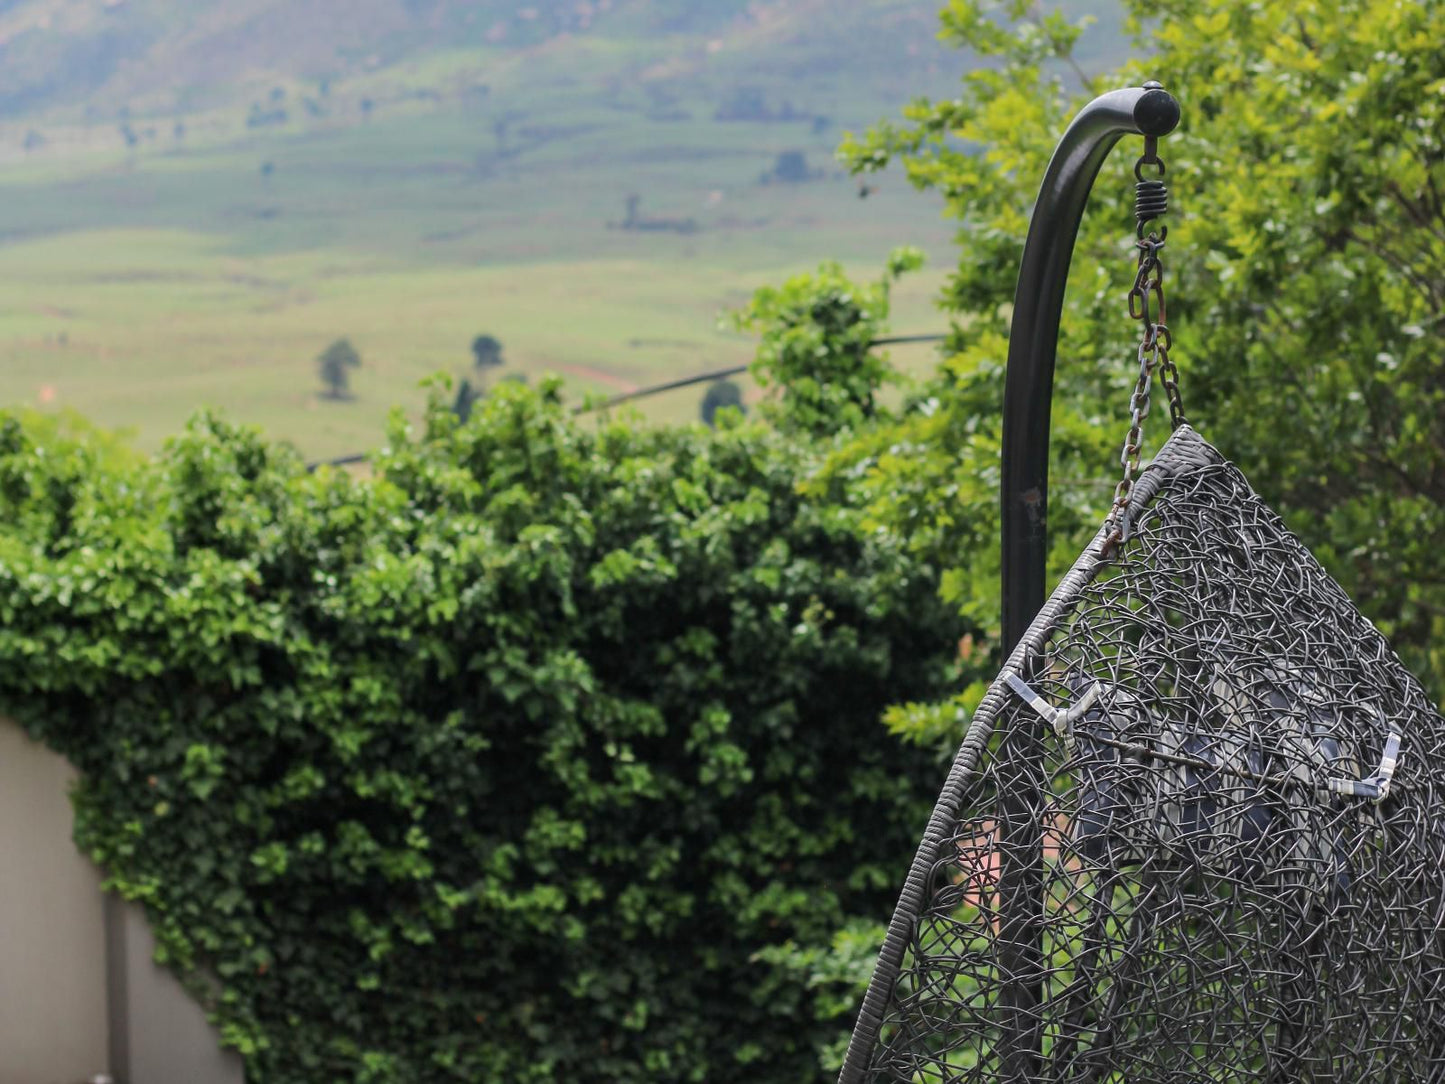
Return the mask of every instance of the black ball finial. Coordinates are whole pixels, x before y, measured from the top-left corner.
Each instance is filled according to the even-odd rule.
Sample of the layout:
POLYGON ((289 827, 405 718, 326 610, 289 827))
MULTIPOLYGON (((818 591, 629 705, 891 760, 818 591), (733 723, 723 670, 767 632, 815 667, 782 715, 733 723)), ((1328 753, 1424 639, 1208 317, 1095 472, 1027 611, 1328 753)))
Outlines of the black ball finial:
POLYGON ((1177 100, 1165 90, 1159 82, 1151 80, 1143 84, 1143 93, 1134 107, 1134 119, 1140 131, 1146 136, 1161 137, 1172 131, 1179 123, 1181 112, 1177 100))

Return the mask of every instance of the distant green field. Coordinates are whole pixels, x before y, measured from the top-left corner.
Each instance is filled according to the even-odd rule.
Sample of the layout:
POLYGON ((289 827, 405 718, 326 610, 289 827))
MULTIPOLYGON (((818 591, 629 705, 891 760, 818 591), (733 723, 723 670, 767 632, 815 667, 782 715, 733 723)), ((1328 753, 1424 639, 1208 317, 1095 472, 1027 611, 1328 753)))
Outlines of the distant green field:
MULTIPOLYGON (((526 373, 558 372, 583 391, 611 391, 748 359, 748 341, 717 329, 719 312, 742 303, 752 289, 834 256, 872 277, 891 246, 910 241, 946 260, 949 232, 934 203, 894 181, 863 201, 829 161, 829 138, 767 124, 718 124, 714 147, 665 143, 673 125, 645 120, 609 126, 605 143, 587 131, 479 168, 474 159, 494 137, 477 133, 462 115, 377 120, 362 127, 230 146, 110 159, 67 176, 47 168, 13 169, 0 182, 6 245, 0 246, 0 395, 5 402, 75 408, 103 423, 133 427, 143 445, 154 446, 202 404, 218 405, 322 457, 373 445, 390 405, 418 403, 417 380, 438 369, 464 373, 471 337, 485 331, 503 340, 509 365, 526 373), (349 403, 320 399, 313 358, 339 335, 351 338, 365 359, 349 403), (802 184, 760 184, 779 151, 797 146, 828 176, 802 184), (641 196, 640 215, 696 220, 695 234, 618 230, 630 193, 641 196)), ((900 289, 899 328, 935 331, 943 323, 927 303, 942 279, 940 266, 900 289)), ((700 392, 650 405, 667 417, 691 415, 700 392)))
MULTIPOLYGON (((485 331, 503 341, 509 371, 562 374, 579 399, 748 360, 750 341, 716 325, 756 288, 831 257, 872 278, 893 246, 914 243, 934 257, 932 267, 899 287, 894 328, 912 333, 944 330, 932 302, 954 257, 940 202, 886 176, 865 199, 832 158, 843 130, 897 114, 909 94, 954 86, 966 59, 933 43, 932 0, 859 0, 828 23, 802 3, 793 22, 741 24, 732 37, 595 38, 563 35, 532 49, 431 49, 325 88, 299 78, 203 111, 79 122, 72 113, 0 129, 0 403, 76 409, 100 422, 133 429, 141 446, 154 448, 200 406, 217 405, 320 458, 374 447, 391 406, 419 407, 418 381, 438 369, 465 375, 471 338, 485 331), (347 402, 320 397, 315 355, 344 335, 364 358, 347 402), (765 180, 783 151, 802 151, 814 178, 799 184, 765 180), (620 229, 635 195, 640 219, 692 223, 690 231, 620 229), (276 105, 285 119, 248 127, 247 110, 276 105), (753 107, 766 119, 723 119, 753 107), (33 150, 17 150, 34 123, 33 150)), ((646 402, 644 413, 669 420, 695 416, 701 388, 646 402)), ((928 364, 929 348, 906 348, 895 355, 913 369, 928 364)))
MULTIPOLYGON (((0 321, 0 382, 6 402, 76 409, 105 424, 132 427, 145 447, 174 432, 199 405, 213 404, 295 442, 312 456, 337 455, 375 444, 389 406, 419 404, 418 381, 440 368, 464 376, 471 337, 485 329, 504 342, 509 371, 559 373, 578 390, 608 393, 749 359, 749 342, 715 328, 719 308, 743 300, 747 286, 779 278, 788 268, 760 265, 756 271, 711 267, 683 260, 580 260, 485 267, 390 265, 341 252, 236 258, 200 234, 120 231, 67 236, 63 244, 39 243, 0 250, 0 287, 7 297, 0 321), (365 360, 352 382, 355 399, 337 403, 320 397, 313 357, 339 334, 351 338, 365 360)), ((932 330, 942 325, 927 301, 939 282, 936 274, 916 277, 900 295, 899 327, 932 330)), ((693 416, 701 389, 650 402, 645 412, 670 419, 693 416)))

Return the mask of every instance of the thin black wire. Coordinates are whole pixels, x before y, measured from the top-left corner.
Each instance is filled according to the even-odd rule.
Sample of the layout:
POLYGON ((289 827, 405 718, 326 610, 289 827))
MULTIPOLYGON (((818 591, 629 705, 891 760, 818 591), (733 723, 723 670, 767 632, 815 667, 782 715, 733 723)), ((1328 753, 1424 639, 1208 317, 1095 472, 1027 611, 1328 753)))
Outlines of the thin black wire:
POLYGON ((586 403, 573 408, 573 414, 578 415, 599 410, 604 410, 620 404, 668 391, 698 384, 710 382, 743 373, 749 368, 751 363, 744 363, 629 391, 598 401, 586 403))
MULTIPOLYGON (((750 368, 751 363, 744 363, 640 388, 601 400, 590 402, 574 407, 572 413, 578 415, 611 408, 618 405, 669 391, 722 379, 741 374, 750 368)), ((949 337, 945 334, 917 334, 881 337, 870 341, 868 347, 944 341, 949 337)), ((313 471, 322 465, 341 466, 365 462, 371 453, 356 453, 308 464, 307 471, 313 471)))

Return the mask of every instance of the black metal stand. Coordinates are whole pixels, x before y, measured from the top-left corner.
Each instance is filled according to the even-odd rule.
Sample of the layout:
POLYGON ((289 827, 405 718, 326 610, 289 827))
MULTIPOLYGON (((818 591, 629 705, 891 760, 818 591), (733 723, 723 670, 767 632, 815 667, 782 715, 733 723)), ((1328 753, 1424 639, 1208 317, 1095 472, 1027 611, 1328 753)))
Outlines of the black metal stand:
POLYGON ((1005 654, 1013 649, 1044 602, 1050 409, 1060 315, 1075 238, 1089 192, 1104 158, 1124 134, 1160 137, 1172 131, 1181 117, 1177 100, 1152 81, 1143 87, 1117 90, 1098 97, 1082 109, 1064 133, 1049 164, 1034 209, 1022 259, 1012 319, 1005 390, 1002 441, 1002 629, 1005 654))
MULTIPOLYGON (((1181 115, 1177 101, 1152 81, 1143 87, 1117 90, 1094 99, 1071 121, 1050 161, 1033 212, 1022 259, 1013 312, 1005 389, 1002 440, 1002 632, 1005 655, 1013 650, 1044 603, 1047 542, 1047 492, 1051 397, 1062 303, 1073 249, 1086 200, 1104 158, 1124 134, 1160 137, 1175 129, 1181 115)), ((1041 1048, 1043 865, 1039 794, 1022 787, 1002 798, 1000 826, 1002 862, 999 875, 1000 913, 1007 917, 1000 937, 999 974, 1007 977, 1000 992, 1004 1041, 999 1051, 1002 1080, 1022 1084, 1038 1079, 1041 1048)), ((1025 745, 1035 770, 1022 763, 1022 778, 1042 777, 1043 723, 1025 745)))

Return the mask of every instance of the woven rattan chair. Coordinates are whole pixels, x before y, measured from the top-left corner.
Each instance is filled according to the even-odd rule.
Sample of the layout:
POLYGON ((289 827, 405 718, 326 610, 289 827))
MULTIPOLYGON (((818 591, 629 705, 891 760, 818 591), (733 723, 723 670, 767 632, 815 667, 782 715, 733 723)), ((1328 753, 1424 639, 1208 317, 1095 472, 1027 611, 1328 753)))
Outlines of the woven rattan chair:
MULTIPOLYGON (((841 1083, 1095 1082, 1445 1081, 1445 725, 1416 681, 1341 589, 1221 455, 1182 420, 1151 464, 1123 486, 1111 516, 1046 603, 1042 598, 1048 402, 1062 289, 1082 205, 1104 155, 1128 131, 1157 140, 1178 121, 1177 105, 1156 84, 1102 96, 1074 121, 1055 156, 1036 207, 1019 284, 1005 410, 1005 636, 1013 651, 972 719, 909 873, 848 1051, 841 1083)), ((1140 375, 1145 396, 1155 356, 1140 375)))

